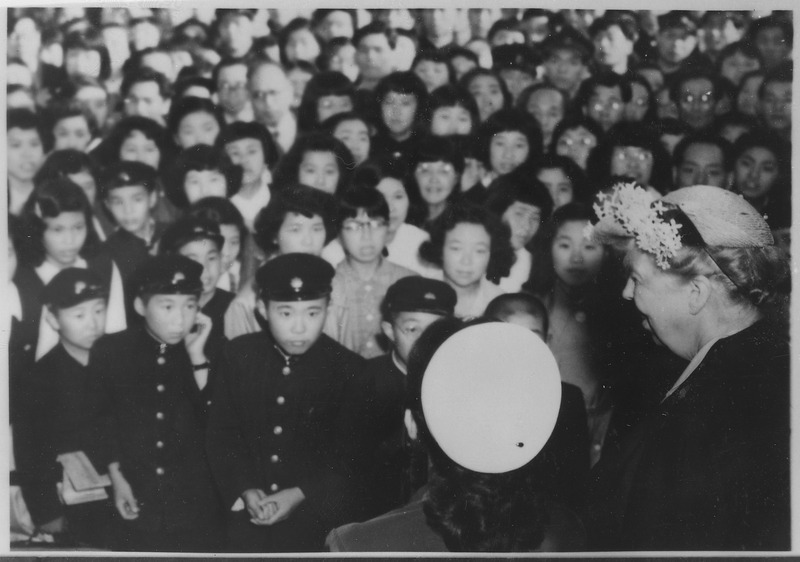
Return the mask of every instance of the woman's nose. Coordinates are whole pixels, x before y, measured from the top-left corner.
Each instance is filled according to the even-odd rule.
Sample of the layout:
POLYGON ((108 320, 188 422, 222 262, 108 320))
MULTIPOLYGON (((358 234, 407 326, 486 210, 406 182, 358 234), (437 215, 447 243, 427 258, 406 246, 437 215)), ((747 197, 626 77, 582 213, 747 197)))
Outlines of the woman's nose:
POLYGON ((624 288, 622 293, 622 297, 627 300, 631 300, 633 297, 633 289, 634 285, 633 280, 629 277, 624 288))

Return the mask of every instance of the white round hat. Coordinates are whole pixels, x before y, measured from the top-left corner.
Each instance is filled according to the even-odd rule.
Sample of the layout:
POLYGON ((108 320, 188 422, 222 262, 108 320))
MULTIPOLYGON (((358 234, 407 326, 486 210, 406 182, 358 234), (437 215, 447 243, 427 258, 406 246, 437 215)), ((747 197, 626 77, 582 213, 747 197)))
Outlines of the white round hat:
POLYGON ((555 358, 547 346, 536 334, 522 327, 506 323, 485 323, 465 328, 447 339, 432 357, 422 382, 421 401, 426 423, 433 437, 442 449, 453 461, 466 468, 480 473, 503 473, 522 467, 533 459, 547 442, 555 425, 561 402, 561 381, 555 358))

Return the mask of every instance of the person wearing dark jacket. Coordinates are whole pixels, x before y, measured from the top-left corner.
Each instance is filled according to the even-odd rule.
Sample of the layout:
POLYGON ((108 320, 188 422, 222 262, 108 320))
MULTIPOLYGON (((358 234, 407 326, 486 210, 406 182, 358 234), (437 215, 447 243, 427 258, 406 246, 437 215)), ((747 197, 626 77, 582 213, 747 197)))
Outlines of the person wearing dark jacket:
POLYGON ((207 446, 216 484, 228 515, 228 550, 251 552, 293 552, 322 550, 325 532, 348 519, 344 507, 346 464, 339 454, 342 440, 351 438, 338 429, 357 405, 350 390, 364 360, 322 333, 334 269, 322 259, 308 254, 289 253, 272 259, 259 269, 256 280, 259 291, 258 310, 268 321, 269 331, 247 334, 231 341, 224 350, 210 413, 207 446))

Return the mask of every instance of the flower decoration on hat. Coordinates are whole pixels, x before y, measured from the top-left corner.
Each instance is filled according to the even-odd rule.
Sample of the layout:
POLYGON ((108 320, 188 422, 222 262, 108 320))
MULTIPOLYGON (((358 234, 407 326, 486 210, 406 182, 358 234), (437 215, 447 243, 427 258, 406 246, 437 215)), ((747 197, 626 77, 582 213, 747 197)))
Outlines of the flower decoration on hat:
POLYGON ((673 218, 667 223, 663 217, 667 207, 660 201, 655 201, 652 195, 635 183, 621 183, 614 185, 610 193, 599 193, 593 208, 599 219, 598 225, 588 225, 583 234, 588 238, 596 237, 599 224, 610 230, 621 230, 626 234, 633 237, 639 249, 654 255, 658 266, 666 271, 670 266, 670 261, 682 247, 681 237, 679 233, 680 226, 673 218))

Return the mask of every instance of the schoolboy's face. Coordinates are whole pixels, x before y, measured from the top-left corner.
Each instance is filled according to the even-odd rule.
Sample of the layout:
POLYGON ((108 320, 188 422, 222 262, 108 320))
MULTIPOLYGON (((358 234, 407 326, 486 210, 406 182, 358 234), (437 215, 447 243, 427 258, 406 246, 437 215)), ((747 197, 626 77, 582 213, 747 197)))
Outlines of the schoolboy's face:
POLYGON ((137 236, 145 238, 151 211, 156 202, 156 194, 148 192, 143 185, 133 185, 116 188, 110 191, 106 198, 105 203, 118 225, 123 229, 137 236))
POLYGON ((531 331, 538 335, 543 341, 546 341, 546 335, 544 329, 544 324, 543 319, 524 312, 515 312, 502 321, 512 324, 518 325, 531 331))
POLYGON ((362 211, 354 218, 348 218, 342 224, 340 237, 342 245, 348 258, 360 263, 374 263, 379 260, 385 247, 388 230, 388 223, 384 218, 378 217, 372 218, 362 211))
POLYGON ((192 170, 186 173, 184 181, 184 189, 189 204, 192 204, 206 197, 221 197, 225 198, 227 195, 227 181, 224 175, 220 172, 216 170, 192 170))
POLYGON ((95 342, 104 334, 106 319, 106 301, 101 298, 86 301, 71 307, 53 311, 48 309, 46 318, 49 324, 59 333, 60 339, 68 345, 86 351, 90 350, 95 342))
POLYGON ((538 230, 541 223, 541 208, 527 203, 516 201, 506 209, 502 216, 502 221, 508 225, 511 231, 511 241, 512 247, 516 250, 522 248, 529 243, 538 230))
POLYGON ((277 235, 276 241, 280 254, 295 253, 305 253, 319 256, 324 246, 326 237, 326 230, 324 222, 320 214, 309 217, 296 213, 290 212, 286 215, 277 235))
POLYGON ((197 313, 199 309, 198 297, 194 295, 178 295, 161 294, 151 296, 145 303, 140 296, 135 299, 134 306, 137 313, 144 317, 147 330, 160 342, 172 345, 179 343, 189 334, 195 323, 197 313))
POLYGON ((403 363, 407 365, 409 355, 413 346, 428 326, 443 317, 440 315, 427 312, 410 311, 397 313, 391 323, 384 321, 382 324, 382 329, 387 338, 393 343, 394 350, 403 363))
POLYGON ((222 262, 219 249, 216 244, 209 240, 196 240, 186 244, 180 248, 179 253, 184 256, 195 261, 203 266, 203 271, 201 275, 201 279, 203 287, 202 291, 204 296, 209 296, 213 294, 222 272, 221 266, 222 262))
POLYGON ((260 181, 262 174, 266 168, 265 157, 262 144, 258 139, 248 138, 244 138, 225 144, 225 150, 233 163, 242 167, 244 173, 242 180, 243 184, 252 184, 260 181))
POLYGON ((327 297, 308 301, 270 301, 266 303, 260 299, 258 303, 259 311, 268 321, 270 333, 280 347, 287 353, 291 355, 302 355, 319 339, 324 326, 328 303, 327 297))

